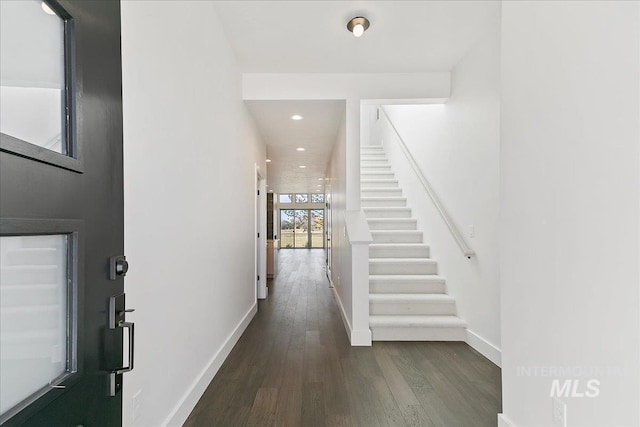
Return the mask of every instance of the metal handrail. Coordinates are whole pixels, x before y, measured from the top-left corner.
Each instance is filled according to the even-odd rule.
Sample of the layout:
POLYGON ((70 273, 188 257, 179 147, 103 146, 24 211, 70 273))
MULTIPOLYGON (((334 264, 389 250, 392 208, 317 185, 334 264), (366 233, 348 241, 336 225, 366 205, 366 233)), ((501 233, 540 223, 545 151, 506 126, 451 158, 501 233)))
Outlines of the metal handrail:
POLYGON ((475 251, 469 246, 465 240, 431 186, 415 160, 409 150, 384 108, 381 105, 380 109, 398 138, 399 144, 408 161, 436 208, 442 218, 449 229, 454 239, 463 253, 465 257, 470 258, 475 255, 475 251))

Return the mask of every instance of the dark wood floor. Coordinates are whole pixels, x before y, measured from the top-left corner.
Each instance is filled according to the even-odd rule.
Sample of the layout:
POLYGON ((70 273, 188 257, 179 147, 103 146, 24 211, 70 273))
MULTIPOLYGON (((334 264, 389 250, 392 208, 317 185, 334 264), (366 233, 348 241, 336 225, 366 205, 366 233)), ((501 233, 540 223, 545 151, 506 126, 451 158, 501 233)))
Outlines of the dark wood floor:
POLYGON ((339 312, 323 270, 323 250, 280 250, 280 275, 270 284, 268 300, 260 301, 257 314, 236 345, 187 420, 184 426, 396 426, 495 427, 501 407, 500 369, 464 343, 375 342, 372 347, 350 347, 339 312))

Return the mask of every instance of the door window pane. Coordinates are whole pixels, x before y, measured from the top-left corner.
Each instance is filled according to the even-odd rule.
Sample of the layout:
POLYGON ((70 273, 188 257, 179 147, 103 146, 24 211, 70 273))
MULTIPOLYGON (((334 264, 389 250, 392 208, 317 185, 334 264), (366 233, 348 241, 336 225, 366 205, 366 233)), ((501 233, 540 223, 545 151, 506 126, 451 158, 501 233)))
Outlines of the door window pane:
POLYGON ((324 210, 311 210, 311 228, 312 248, 324 248, 324 210))
POLYGON ((294 210, 281 210, 280 235, 280 248, 294 248, 294 210))
POLYGON ((68 240, 67 235, 51 235, 47 236, 0 236, 0 373, 0 413, 4 413, 33 394, 46 387, 68 371, 69 352, 68 337, 68 240))
POLYGON ((304 209, 295 210, 295 231, 294 229, 295 237, 295 248, 309 248, 308 227, 309 211, 304 209))
POLYGON ((0 1, 0 133, 63 154, 67 154, 66 86, 65 71, 65 31, 64 20, 42 1, 30 0, 0 1))
POLYGON ((308 203, 308 194, 296 194, 295 197, 295 202, 298 203, 308 203))

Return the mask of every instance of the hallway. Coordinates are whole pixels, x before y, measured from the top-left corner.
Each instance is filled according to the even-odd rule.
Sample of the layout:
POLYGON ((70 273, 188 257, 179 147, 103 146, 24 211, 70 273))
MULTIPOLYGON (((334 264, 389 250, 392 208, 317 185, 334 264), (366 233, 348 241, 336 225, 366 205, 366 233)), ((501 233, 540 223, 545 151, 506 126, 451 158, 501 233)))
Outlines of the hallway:
POLYGON ((269 287, 269 298, 259 302, 258 312, 186 421, 185 426, 393 426, 494 427, 497 422, 497 413, 501 412, 500 369, 463 343, 419 342, 374 342, 373 347, 350 347, 336 303, 324 272, 324 250, 280 250, 279 255, 279 274, 269 287))

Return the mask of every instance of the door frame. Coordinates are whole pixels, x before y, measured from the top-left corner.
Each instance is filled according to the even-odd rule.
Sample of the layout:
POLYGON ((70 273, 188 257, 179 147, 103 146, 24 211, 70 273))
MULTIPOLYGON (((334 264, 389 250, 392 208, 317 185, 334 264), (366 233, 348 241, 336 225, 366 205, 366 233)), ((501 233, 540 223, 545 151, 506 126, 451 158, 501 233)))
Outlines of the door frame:
POLYGON ((266 181, 257 163, 255 165, 255 206, 254 230, 255 242, 254 260, 255 272, 254 278, 256 278, 255 295, 256 300, 261 299, 266 299, 268 295, 268 289, 266 285, 266 191, 266 181))

